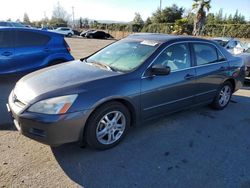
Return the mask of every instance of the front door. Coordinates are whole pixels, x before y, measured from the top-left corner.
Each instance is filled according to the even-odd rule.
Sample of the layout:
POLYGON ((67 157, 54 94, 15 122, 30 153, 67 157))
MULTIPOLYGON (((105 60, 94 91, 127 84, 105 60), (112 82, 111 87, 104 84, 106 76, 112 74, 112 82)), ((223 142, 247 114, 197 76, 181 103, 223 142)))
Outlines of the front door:
POLYGON ((0 33, 0 74, 3 74, 10 73, 14 70, 13 67, 13 58, 14 54, 13 41, 15 34, 14 36, 14 31, 12 31, 5 29, 7 30, 1 30, 0 33))
POLYGON ((141 112, 142 118, 149 119, 154 116, 169 112, 176 111, 191 105, 193 101, 195 93, 195 78, 196 74, 195 70, 192 66, 189 45, 185 43, 179 43, 166 48, 157 58, 152 65, 159 64, 170 67, 171 71, 169 75, 161 76, 153 76, 146 73, 142 78, 141 83, 141 112))

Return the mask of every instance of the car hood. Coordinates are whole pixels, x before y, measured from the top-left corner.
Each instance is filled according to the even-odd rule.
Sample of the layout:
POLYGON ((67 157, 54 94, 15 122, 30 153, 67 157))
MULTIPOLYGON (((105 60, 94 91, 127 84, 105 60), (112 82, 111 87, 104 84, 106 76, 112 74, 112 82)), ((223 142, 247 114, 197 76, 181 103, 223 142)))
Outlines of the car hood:
POLYGON ((54 66, 37 71, 27 75, 18 81, 13 91, 17 98, 24 103, 28 103, 37 97, 46 93, 76 85, 86 83, 92 81, 109 77, 117 75, 122 73, 108 71, 110 70, 105 70, 95 66, 87 64, 81 61, 74 61, 65 63, 54 66))

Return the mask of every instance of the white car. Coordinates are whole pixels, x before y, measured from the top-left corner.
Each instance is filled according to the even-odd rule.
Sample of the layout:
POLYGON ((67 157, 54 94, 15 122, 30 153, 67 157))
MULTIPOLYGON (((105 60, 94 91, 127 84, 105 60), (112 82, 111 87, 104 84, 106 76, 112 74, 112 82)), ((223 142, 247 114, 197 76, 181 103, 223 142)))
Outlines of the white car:
POLYGON ((213 40, 217 42, 227 50, 234 55, 236 55, 242 58, 245 64, 246 70, 246 76, 247 80, 250 80, 250 57, 249 44, 247 45, 244 44, 237 39, 224 37, 220 37, 218 38, 214 38, 213 40))
POLYGON ((61 34, 65 35, 63 36, 71 37, 75 34, 74 33, 72 29, 67 27, 62 27, 58 28, 54 30, 51 31, 61 34))
POLYGON ((243 53, 247 51, 248 49, 247 45, 245 45, 237 39, 224 37, 220 37, 218 38, 214 38, 213 40, 217 42, 231 53, 235 55, 243 53))

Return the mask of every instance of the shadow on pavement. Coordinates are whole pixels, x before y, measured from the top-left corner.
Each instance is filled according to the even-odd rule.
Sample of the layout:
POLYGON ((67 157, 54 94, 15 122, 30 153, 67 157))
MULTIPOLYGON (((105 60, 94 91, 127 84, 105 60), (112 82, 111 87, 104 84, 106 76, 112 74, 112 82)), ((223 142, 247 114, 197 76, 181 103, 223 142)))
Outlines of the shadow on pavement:
POLYGON ((17 130, 15 127, 13 123, 8 123, 4 124, 0 124, 0 132, 2 130, 15 131, 17 130))
POLYGON ((9 114, 7 110, 6 104, 8 100, 8 97, 11 91, 14 87, 16 82, 20 79, 20 76, 16 77, 12 76, 13 77, 0 77, 0 130, 11 130, 13 129, 8 129, 8 126, 9 128, 11 123, 12 125, 12 121, 9 114))

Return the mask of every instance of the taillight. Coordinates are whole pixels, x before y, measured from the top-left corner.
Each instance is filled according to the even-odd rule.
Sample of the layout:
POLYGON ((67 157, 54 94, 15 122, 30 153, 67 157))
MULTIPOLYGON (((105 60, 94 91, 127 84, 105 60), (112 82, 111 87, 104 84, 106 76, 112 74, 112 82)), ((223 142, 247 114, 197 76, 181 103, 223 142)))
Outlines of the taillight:
POLYGON ((71 49, 65 40, 64 39, 64 44, 68 52, 71 52, 71 49))

